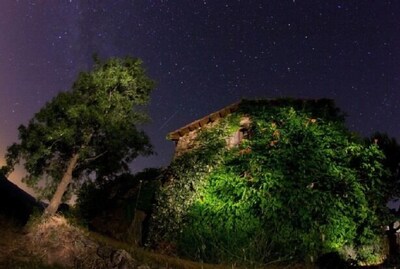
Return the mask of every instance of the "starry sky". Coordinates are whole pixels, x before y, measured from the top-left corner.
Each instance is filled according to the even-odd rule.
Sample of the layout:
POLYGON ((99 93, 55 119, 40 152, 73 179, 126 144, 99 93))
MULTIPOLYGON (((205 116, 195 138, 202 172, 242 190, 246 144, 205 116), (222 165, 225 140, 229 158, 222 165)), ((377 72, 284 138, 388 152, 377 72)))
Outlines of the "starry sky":
MULTIPOLYGON (((168 166, 173 153, 173 143, 165 139, 167 133, 240 99, 289 97, 302 98, 331 98, 348 114, 347 123, 349 128, 366 136, 376 131, 386 132, 400 141, 400 1, 378 0, 268 0, 109 0, 1 0, 0 5, 0 156, 4 155, 7 146, 17 140, 17 126, 26 123, 42 106, 59 92, 69 90, 79 71, 90 69, 93 53, 98 53, 101 58, 118 57, 129 55, 143 60, 149 75, 157 82, 148 111, 153 121, 144 127, 158 154, 152 157, 135 161, 131 169, 136 172, 146 167, 168 166)), ((11 178, 17 182, 20 175, 17 171, 11 178)))

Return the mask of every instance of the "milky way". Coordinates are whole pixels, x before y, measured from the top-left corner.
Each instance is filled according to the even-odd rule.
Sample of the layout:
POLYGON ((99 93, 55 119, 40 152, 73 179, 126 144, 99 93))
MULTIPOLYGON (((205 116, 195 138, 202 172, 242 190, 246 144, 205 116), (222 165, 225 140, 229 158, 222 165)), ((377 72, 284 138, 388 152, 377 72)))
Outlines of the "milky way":
POLYGON ((92 54, 97 53, 103 58, 129 55, 143 60, 149 74, 157 83, 149 110, 153 122, 144 127, 150 136, 158 155, 132 163, 134 172, 146 167, 165 166, 170 162, 174 143, 165 140, 167 133, 242 98, 271 98, 282 97, 311 98, 332 97, 348 115, 347 121, 349 128, 366 136, 375 131, 383 131, 400 140, 400 1, 355 1, 275 0, 209 1, 165 0, 75 1, 17 1, 5 0, 0 2, 0 155, 4 154, 6 146, 16 140, 18 124, 27 122, 36 111, 59 92, 69 89, 79 71, 90 68, 92 54))

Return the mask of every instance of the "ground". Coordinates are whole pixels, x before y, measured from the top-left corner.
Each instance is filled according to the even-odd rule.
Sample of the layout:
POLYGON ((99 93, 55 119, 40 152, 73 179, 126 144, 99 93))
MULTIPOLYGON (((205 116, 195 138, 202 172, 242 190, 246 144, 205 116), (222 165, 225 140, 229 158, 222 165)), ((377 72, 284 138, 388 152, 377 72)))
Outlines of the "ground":
POLYGON ((45 269, 46 268, 62 268, 56 265, 52 266, 46 265, 40 260, 40 258, 32 254, 28 248, 27 249, 26 238, 27 232, 23 226, 17 222, 8 219, 4 217, 0 216, 0 268, 30 269, 41 268, 45 269))
MULTIPOLYGON (((216 265, 202 264, 149 252, 142 249, 134 248, 122 242, 111 239, 95 233, 92 233, 69 223, 64 217, 56 216, 44 221, 37 220, 29 223, 24 227, 4 217, 0 217, 0 268, 29 269, 43 268, 47 269, 66 268, 136 268, 140 269, 175 268, 177 269, 240 268, 236 265, 216 265)), ((275 265, 269 265, 267 269, 276 269, 275 265)))
MULTIPOLYGON (((72 224, 61 216, 55 216, 45 221, 37 220, 29 223, 24 227, 13 221, 0 216, 0 268, 25 269, 65 269, 70 268, 89 269, 93 268, 144 269, 207 269, 215 268, 220 269, 246 268, 235 264, 225 265, 219 265, 203 264, 154 253, 130 246, 125 243, 91 232, 72 224)), ((303 269, 316 267, 301 265, 284 265, 271 264, 253 268, 268 269, 303 269)))

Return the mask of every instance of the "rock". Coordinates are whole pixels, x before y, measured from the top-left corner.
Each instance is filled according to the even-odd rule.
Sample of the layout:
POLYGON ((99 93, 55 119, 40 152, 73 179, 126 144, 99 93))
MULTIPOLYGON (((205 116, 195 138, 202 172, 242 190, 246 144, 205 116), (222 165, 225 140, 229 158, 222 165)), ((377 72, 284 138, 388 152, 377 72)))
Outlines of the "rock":
POLYGON ((129 253, 124 250, 115 250, 111 256, 111 262, 112 268, 119 269, 127 269, 134 268, 135 266, 135 262, 134 260, 129 253))

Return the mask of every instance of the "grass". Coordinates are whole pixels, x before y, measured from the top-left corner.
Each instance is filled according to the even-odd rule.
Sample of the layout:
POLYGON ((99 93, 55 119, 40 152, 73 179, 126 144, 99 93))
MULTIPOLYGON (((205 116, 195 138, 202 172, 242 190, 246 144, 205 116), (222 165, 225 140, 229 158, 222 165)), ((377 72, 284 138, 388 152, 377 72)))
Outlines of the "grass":
MULTIPOLYGON (((225 265, 221 264, 211 264, 201 263, 170 256, 160 254, 149 251, 142 248, 135 247, 123 242, 92 232, 88 232, 90 235, 90 237, 103 244, 106 244, 119 249, 124 249, 134 257, 139 263, 151 265, 168 268, 181 269, 231 269, 235 268, 239 269, 244 268, 249 268, 234 264, 225 265)), ((304 265, 300 264, 280 265, 271 264, 259 267, 252 267, 250 268, 275 269, 304 269, 309 268, 304 265)))
POLYGON ((34 256, 25 249, 24 228, 19 222, 0 216, 0 268, 15 269, 64 269, 59 266, 49 266, 44 264, 38 257, 34 256))
POLYGON ((71 257, 76 257, 85 263, 83 267, 79 265, 79 268, 97 268, 93 262, 96 257, 96 246, 107 246, 114 250, 119 249, 124 250, 130 254, 138 265, 147 265, 152 268, 185 269, 242 269, 246 268, 259 269, 309 269, 316 268, 312 265, 298 264, 287 264, 273 263, 261 266, 246 266, 235 264, 211 264, 201 263, 183 259, 176 257, 164 255, 157 253, 125 243, 85 229, 72 224, 63 217, 57 216, 48 220, 40 221, 40 218, 29 222, 27 226, 23 227, 17 223, 0 216, 0 268, 27 269, 60 269, 75 268, 76 264, 72 262, 71 257), (56 261, 63 265, 49 265, 43 260, 50 261, 54 256, 56 261))
MULTIPOLYGON (((160 254, 149 251, 142 248, 135 247, 126 243, 83 229, 69 223, 62 217, 55 218, 55 221, 43 222, 38 224, 30 223, 26 229, 12 221, 0 217, 0 268, 31 269, 62 269, 73 267, 63 267, 59 265, 47 265, 41 260, 49 257, 44 254, 61 248, 70 249, 79 242, 87 240, 95 242, 95 244, 109 246, 114 249, 122 249, 128 252, 135 260, 139 264, 144 265, 148 265, 153 268, 196 269, 217 269, 250 268, 277 269, 304 269, 308 267, 300 264, 292 265, 286 265, 272 264, 259 267, 247 267, 234 264, 224 265, 206 264, 160 254), (28 244, 29 240, 33 235, 37 243, 33 244, 28 244), (32 227, 36 227, 34 232, 30 231, 32 227), (54 235, 54 228, 56 232, 54 235)), ((87 248, 80 248, 75 254, 89 259, 93 249, 89 253, 87 248)), ((60 252, 54 252, 55 255, 60 252)), ((96 268, 90 266, 87 268, 96 268)), ((74 251, 77 251, 76 246, 74 251)))

